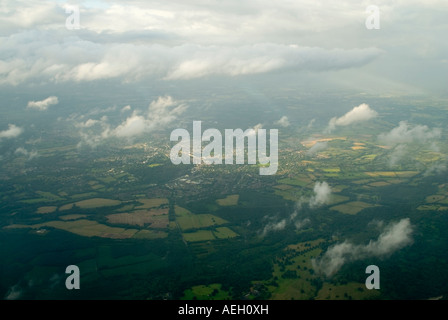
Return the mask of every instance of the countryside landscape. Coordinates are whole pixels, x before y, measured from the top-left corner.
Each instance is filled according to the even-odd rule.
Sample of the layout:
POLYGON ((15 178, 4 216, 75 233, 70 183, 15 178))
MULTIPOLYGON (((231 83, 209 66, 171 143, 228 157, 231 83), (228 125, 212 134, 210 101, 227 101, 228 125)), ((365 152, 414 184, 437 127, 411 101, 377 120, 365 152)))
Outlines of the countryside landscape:
POLYGON ((447 1, 337 1, 224 1, 20 0, 0 3, 0 300, 171 300, 186 306, 196 299, 202 308, 206 300, 237 301, 242 305, 283 299, 299 311, 304 300, 448 300, 448 77, 448 48, 446 42, 448 5, 447 1))

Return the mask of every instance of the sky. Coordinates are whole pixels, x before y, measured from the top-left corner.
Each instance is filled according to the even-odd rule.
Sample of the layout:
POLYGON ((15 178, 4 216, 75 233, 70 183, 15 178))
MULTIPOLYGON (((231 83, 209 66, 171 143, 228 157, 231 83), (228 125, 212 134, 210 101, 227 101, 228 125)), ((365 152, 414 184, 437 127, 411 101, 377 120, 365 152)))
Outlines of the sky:
POLYGON ((322 83, 322 91, 332 84, 361 92, 398 95, 409 94, 422 94, 436 97, 445 95, 448 76, 448 44, 444 39, 448 30, 448 2, 440 0, 417 1, 409 0, 381 1, 317 1, 313 0, 295 1, 213 1, 198 0, 182 1, 43 1, 20 0, 16 1, 0 1, 0 88, 79 83, 100 83, 111 79, 125 83, 143 83, 150 80, 165 82, 226 77, 232 80, 249 75, 265 77, 275 73, 295 73, 314 78, 316 83, 322 83), (366 29, 366 19, 370 16, 366 9, 370 4, 379 7, 380 29, 366 29), (74 24, 73 14, 79 8, 79 26, 74 24))

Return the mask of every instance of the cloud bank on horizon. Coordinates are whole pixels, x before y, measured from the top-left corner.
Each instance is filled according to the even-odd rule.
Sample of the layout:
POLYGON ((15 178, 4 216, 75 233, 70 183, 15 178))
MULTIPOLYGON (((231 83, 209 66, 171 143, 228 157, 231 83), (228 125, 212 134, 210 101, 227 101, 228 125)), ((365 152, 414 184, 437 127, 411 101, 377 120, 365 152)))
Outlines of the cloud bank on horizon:
POLYGON ((438 40, 446 34, 448 23, 445 19, 448 3, 438 0, 423 3, 416 1, 376 1, 381 10, 381 17, 388 23, 382 23, 381 35, 365 29, 366 4, 351 0, 335 3, 307 0, 298 2, 282 1, 271 2, 264 0, 245 2, 233 0, 204 2, 199 0, 162 2, 154 1, 85 1, 81 3, 68 2, 19 0, 3 3, 0 13, 0 86, 47 83, 99 81, 113 79, 124 82, 142 81, 146 79, 165 80, 185 80, 216 76, 230 77, 278 72, 298 72, 307 76, 311 74, 327 79, 334 77, 334 81, 355 87, 362 86, 367 90, 371 85, 414 92, 417 83, 429 88, 441 87, 448 67, 446 58, 447 44, 438 40), (78 5, 81 24, 79 30, 66 30, 66 6, 78 5), (399 35, 388 31, 388 26, 402 30, 399 35), (428 68, 433 71, 430 77, 422 76, 422 68, 428 74, 428 68), (394 44, 398 35, 401 45, 399 51, 394 44), (427 64, 416 63, 424 58, 427 64), (422 42, 416 47, 415 38, 422 42), (409 24, 411 16, 417 17, 409 24), (345 76, 338 75, 341 70, 345 76))

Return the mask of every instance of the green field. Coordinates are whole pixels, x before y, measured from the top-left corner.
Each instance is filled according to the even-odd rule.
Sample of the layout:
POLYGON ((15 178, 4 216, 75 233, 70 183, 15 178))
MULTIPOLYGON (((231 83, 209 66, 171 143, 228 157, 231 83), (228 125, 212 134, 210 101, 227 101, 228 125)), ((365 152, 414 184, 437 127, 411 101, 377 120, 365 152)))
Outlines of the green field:
POLYGON ((236 206, 238 203, 239 195, 230 195, 225 198, 221 199, 217 199, 216 202, 221 206, 236 206))
POLYGON ((216 239, 212 231, 208 230, 198 230, 198 231, 186 233, 182 233, 182 235, 187 242, 194 242, 203 241, 214 240, 216 239))
POLYGON ((25 228, 40 229, 46 227, 51 227, 62 230, 70 232, 81 236, 90 237, 99 237, 117 239, 121 239, 130 238, 139 230, 133 229, 129 229, 113 227, 110 227, 91 220, 81 219, 82 220, 55 221, 51 221, 39 224, 31 225, 11 225, 7 228, 25 228))
POLYGON ((222 290, 222 284, 213 283, 215 284, 193 286, 191 289, 184 290, 184 295, 180 300, 227 300, 231 299, 230 294, 226 291, 222 290))
POLYGON ((333 285, 329 283, 324 283, 322 288, 319 291, 315 299, 318 300, 355 300, 374 299, 380 296, 379 290, 367 290, 365 284, 352 282, 347 284, 341 285, 333 285))
POLYGON ((213 232, 214 236, 218 239, 224 239, 233 238, 238 236, 239 235, 227 227, 218 227, 213 232))
POLYGON ((197 229, 203 228, 211 226, 220 225, 228 223, 228 221, 213 215, 209 214, 188 214, 177 218, 177 222, 178 222, 182 230, 197 229))
POLYGON ((168 199, 164 198, 153 198, 149 199, 138 199, 138 203, 139 202, 143 205, 137 206, 136 205, 136 209, 145 209, 159 207, 163 205, 168 205, 168 199))
POLYGON ((359 201, 353 201, 355 202, 351 202, 331 207, 330 209, 333 210, 346 214, 354 215, 366 208, 372 207, 376 206, 374 205, 359 201))

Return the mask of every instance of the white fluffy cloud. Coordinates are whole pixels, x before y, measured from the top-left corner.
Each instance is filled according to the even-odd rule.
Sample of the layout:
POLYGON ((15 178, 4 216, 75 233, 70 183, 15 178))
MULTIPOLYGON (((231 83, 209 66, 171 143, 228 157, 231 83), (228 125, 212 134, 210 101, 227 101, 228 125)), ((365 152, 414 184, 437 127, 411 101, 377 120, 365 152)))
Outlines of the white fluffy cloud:
POLYGON ((338 126, 347 126, 357 122, 363 122, 371 119, 377 117, 378 113, 370 108, 367 104, 364 103, 356 107, 355 107, 344 115, 338 118, 336 117, 332 118, 329 122, 326 132, 330 132, 334 130, 338 126))
POLYGON ((327 182, 323 181, 324 182, 316 182, 314 188, 313 187, 314 195, 310 198, 309 203, 310 207, 313 208, 321 206, 329 203, 332 191, 331 192, 331 188, 327 182))
POLYGON ((38 156, 38 152, 34 150, 33 151, 29 151, 22 147, 20 147, 15 150, 15 154, 19 154, 24 156, 29 160, 30 160, 38 156))
POLYGON ((36 109, 42 111, 43 111, 47 110, 49 106, 59 104, 58 97, 54 96, 51 96, 41 101, 29 101, 27 105, 27 108, 36 109))
POLYGON ((315 155, 315 154, 328 148, 328 142, 326 141, 319 141, 315 143, 311 148, 307 150, 306 155, 311 156, 315 155))
POLYGON ((408 154, 408 145, 413 143, 421 145, 429 145, 433 151, 438 151, 437 149, 436 140, 441 138, 442 132, 441 128, 435 128, 431 129, 425 125, 417 125, 413 126, 402 120, 397 127, 393 128, 390 132, 381 134, 377 137, 379 142, 393 147, 393 148, 389 155, 389 166, 392 167, 400 163, 408 154))
POLYGON ((348 0, 335 2, 307 0, 301 1, 275 1, 259 0, 242 2, 237 0, 219 1, 158 1, 152 0, 84 1, 80 2, 16 0, 2 2, 0 13, 0 85, 19 85, 24 82, 42 83, 68 81, 93 81, 105 79, 117 79, 121 81, 137 81, 143 78, 186 79, 218 75, 260 74, 266 72, 291 69, 309 72, 349 69, 364 69, 342 74, 330 73, 321 74, 323 79, 345 83, 363 90, 375 87, 398 90, 411 90, 422 84, 427 88, 442 87, 447 68, 446 59, 447 44, 439 40, 446 35, 447 25, 444 16, 448 4, 444 0, 424 1, 393 1, 379 0, 375 3, 381 10, 381 18, 390 22, 389 27, 400 26, 400 34, 389 33, 387 37, 376 37, 374 42, 365 32, 366 7, 370 3, 348 0), (67 5, 79 5, 81 22, 80 30, 67 30, 64 25, 69 14, 64 11, 67 5), (376 59, 380 52, 389 53, 386 59, 376 59), (396 44, 398 40, 401 44, 398 52, 396 44), (414 46, 417 38, 420 45, 414 46), (421 63, 423 57, 428 63, 421 63), (372 65, 364 68, 372 60, 372 65), (428 75, 422 76, 422 70, 428 75))
POLYGON ((13 124, 9 124, 9 125, 8 129, 1 131, 0 132, 0 140, 4 138, 14 138, 20 135, 23 131, 23 129, 13 124))
POLYGON ((284 127, 288 127, 290 124, 289 120, 287 116, 282 116, 277 122, 276 120, 276 124, 281 126, 284 127))
POLYGON ((425 125, 419 125, 413 126, 409 125, 407 121, 401 121, 398 126, 394 128, 389 132, 384 134, 380 134, 378 138, 380 142, 389 145, 395 145, 400 144, 417 142, 418 143, 425 143, 431 140, 440 138, 442 131, 438 128, 430 129, 425 125))
MULTIPOLYGON (((187 109, 187 105, 181 101, 177 101, 170 96, 161 96, 150 103, 147 111, 143 112, 139 110, 135 110, 132 114, 123 121, 118 126, 114 127, 109 123, 107 116, 103 116, 98 120, 92 118, 82 122, 78 122, 74 125, 79 128, 79 133, 82 139, 81 144, 86 144, 90 146, 96 146, 104 140, 113 137, 125 139, 131 139, 150 132, 163 128, 177 120, 182 113, 187 109)), ((125 111, 132 108, 129 106, 125 106, 125 111)))
POLYGON ((383 231, 376 240, 371 240, 367 245, 355 244, 348 241, 335 245, 329 248, 321 258, 312 260, 313 266, 316 271, 323 273, 327 276, 332 276, 345 264, 350 262, 373 257, 384 257, 412 243, 412 227, 409 218, 405 218, 398 222, 389 224, 383 231))

